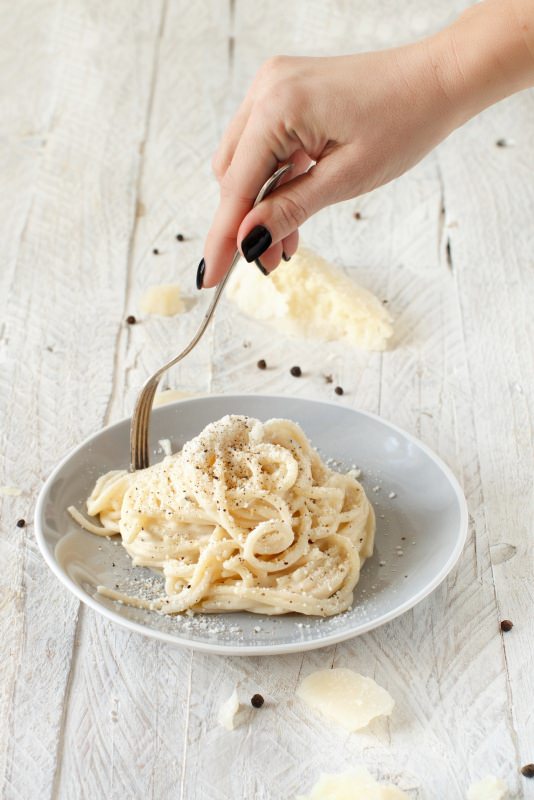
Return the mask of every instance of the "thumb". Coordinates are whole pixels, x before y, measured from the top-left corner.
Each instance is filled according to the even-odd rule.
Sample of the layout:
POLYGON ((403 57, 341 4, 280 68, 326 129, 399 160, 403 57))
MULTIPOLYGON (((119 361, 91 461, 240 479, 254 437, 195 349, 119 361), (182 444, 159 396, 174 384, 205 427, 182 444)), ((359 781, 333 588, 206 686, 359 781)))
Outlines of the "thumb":
POLYGON ((238 231, 237 240, 244 257, 249 263, 258 258, 273 244, 278 243, 298 229, 307 219, 322 208, 345 198, 344 191, 346 180, 340 167, 338 152, 325 157, 307 172, 280 186, 257 206, 250 211, 243 220, 238 231))

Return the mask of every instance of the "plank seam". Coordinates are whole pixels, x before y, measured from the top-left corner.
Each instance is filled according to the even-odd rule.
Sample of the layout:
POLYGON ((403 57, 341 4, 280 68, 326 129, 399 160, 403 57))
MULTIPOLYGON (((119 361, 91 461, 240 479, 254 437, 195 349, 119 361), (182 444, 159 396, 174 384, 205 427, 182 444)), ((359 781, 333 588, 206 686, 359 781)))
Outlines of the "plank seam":
POLYGON ((128 247, 124 301, 123 310, 117 332, 113 372, 112 386, 104 418, 104 425, 109 424, 119 388, 123 383, 118 379, 121 363, 121 347, 128 334, 123 322, 130 300, 132 284, 134 244, 138 222, 136 211, 144 173, 145 155, 145 145, 150 136, 150 124, 157 83, 158 66, 160 55, 161 43, 164 33, 168 7, 168 0, 163 0, 152 62, 152 73, 146 107, 144 131, 139 144, 139 156, 136 186, 131 212, 132 224, 128 247))
POLYGON ((76 664, 78 659, 78 650, 76 646, 81 627, 84 609, 83 603, 79 602, 76 623, 72 643, 70 664, 66 687, 62 712, 60 723, 60 731, 57 740, 54 777, 52 784, 51 796, 52 800, 58 796, 63 761, 62 756, 66 721, 70 705, 70 699, 76 664))

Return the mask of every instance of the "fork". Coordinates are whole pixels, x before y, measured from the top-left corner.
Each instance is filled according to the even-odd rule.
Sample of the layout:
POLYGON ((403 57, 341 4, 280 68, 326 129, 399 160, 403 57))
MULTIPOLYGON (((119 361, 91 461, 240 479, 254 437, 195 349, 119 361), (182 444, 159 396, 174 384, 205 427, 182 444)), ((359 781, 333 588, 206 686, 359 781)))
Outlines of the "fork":
MULTIPOLYGON (((132 417, 130 431, 130 471, 143 469, 149 466, 149 456, 148 441, 150 417, 154 398, 160 379, 165 372, 180 361, 193 350, 203 335, 213 315, 219 300, 230 276, 241 256, 237 249, 226 275, 217 287, 212 300, 196 333, 188 345, 175 357, 155 372, 144 384, 138 396, 132 417)), ((278 169, 264 184, 257 195, 254 206, 258 205, 276 186, 280 179, 294 165, 288 164, 278 169)))

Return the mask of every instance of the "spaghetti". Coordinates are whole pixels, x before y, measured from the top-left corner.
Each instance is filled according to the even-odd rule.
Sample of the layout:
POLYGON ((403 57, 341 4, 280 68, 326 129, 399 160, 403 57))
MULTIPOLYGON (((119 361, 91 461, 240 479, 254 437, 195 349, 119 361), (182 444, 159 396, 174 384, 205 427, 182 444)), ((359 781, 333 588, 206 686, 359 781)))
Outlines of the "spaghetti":
POLYGON ((100 526, 88 521, 75 509, 69 509, 76 520, 91 532, 107 536, 118 533, 135 566, 146 566, 164 574, 166 596, 150 601, 129 597, 106 587, 97 587, 100 593, 123 602, 173 615, 188 610, 214 613, 244 610, 264 614, 299 613, 309 615, 330 616, 350 608, 363 561, 372 555, 376 517, 361 485, 351 476, 334 472, 325 465, 298 425, 285 419, 272 419, 264 423, 244 416, 226 416, 209 425, 177 454, 165 457, 160 463, 139 472, 112 471, 99 478, 86 504, 90 516, 100 518, 100 526))

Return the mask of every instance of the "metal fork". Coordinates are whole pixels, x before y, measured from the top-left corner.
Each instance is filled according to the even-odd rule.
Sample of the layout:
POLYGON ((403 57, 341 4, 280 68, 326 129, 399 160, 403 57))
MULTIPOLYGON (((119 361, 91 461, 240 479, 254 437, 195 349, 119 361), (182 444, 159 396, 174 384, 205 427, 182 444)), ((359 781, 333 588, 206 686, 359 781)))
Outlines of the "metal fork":
MULTIPOLYGON (((183 351, 155 372, 144 384, 138 396, 132 417, 130 432, 130 470, 135 471, 149 466, 149 459, 148 440, 150 416, 154 398, 161 377, 168 369, 175 365, 191 352, 203 335, 211 319, 226 284, 241 255, 238 249, 225 276, 216 288, 214 296, 196 333, 191 341, 183 351)), ((280 179, 293 165, 287 164, 277 170, 266 182, 262 187, 255 200, 254 206, 260 203, 276 186, 280 179)))

